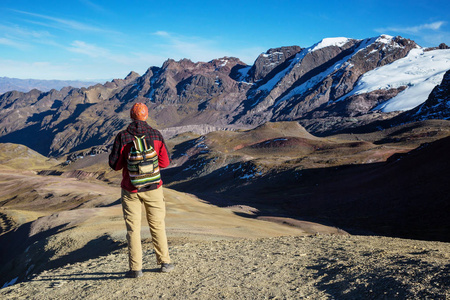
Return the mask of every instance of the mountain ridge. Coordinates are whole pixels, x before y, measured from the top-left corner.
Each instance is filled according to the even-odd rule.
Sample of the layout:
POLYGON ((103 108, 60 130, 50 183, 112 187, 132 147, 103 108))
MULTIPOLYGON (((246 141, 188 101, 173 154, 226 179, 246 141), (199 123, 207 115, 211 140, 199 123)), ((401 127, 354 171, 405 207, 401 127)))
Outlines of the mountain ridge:
MULTIPOLYGON (((298 121, 310 132, 317 135, 327 134, 348 128, 352 128, 397 116, 399 112, 384 113, 373 109, 412 87, 406 82, 402 85, 387 89, 382 88, 352 96, 345 100, 337 101, 354 89, 362 75, 376 69, 380 70, 394 62, 407 59, 407 55, 414 49, 424 50, 413 41, 399 37, 382 36, 360 40, 344 38, 333 38, 325 39, 308 48, 296 46, 273 48, 260 55, 250 67, 235 57, 224 57, 205 62, 193 62, 188 59, 177 61, 169 59, 160 67, 151 67, 141 76, 133 71, 124 79, 119 79, 85 88, 64 88, 59 91, 53 90, 44 93, 34 90, 27 93, 17 92, 8 92, 0 96, 0 125, 0 142, 22 143, 44 155, 57 156, 99 145, 110 145, 115 134, 129 123, 128 111, 135 102, 144 102, 149 106, 151 125, 161 129, 191 125, 204 125, 222 127, 233 126, 246 128, 260 125, 268 121, 298 121)), ((450 56, 450 49, 438 49, 427 52, 443 58, 450 56)), ((450 59, 445 63, 440 67, 450 69, 450 59)))
POLYGON ((42 92, 47 92, 53 89, 59 90, 65 87, 71 86, 76 88, 87 87, 97 84, 100 82, 105 82, 106 80, 85 81, 79 80, 54 80, 32 79, 24 79, 5 77, 0 77, 0 94, 13 91, 28 92, 31 90, 36 89, 42 92))

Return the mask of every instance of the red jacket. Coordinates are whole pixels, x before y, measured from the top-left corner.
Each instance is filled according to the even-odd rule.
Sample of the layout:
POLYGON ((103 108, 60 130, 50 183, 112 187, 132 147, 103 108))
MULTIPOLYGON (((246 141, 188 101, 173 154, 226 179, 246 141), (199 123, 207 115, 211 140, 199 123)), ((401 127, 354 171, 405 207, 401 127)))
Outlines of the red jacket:
POLYGON ((159 184, 154 184, 137 190, 131 183, 127 168, 127 158, 133 143, 134 136, 142 137, 144 134, 147 143, 153 147, 158 154, 159 167, 164 168, 169 166, 170 162, 169 154, 163 138, 159 131, 151 127, 144 121, 134 120, 128 127, 126 130, 120 132, 116 137, 113 147, 109 156, 109 164, 112 169, 117 170, 122 169, 122 178, 121 187, 126 190, 133 193, 137 192, 141 192, 158 188, 162 185, 162 179, 159 184))

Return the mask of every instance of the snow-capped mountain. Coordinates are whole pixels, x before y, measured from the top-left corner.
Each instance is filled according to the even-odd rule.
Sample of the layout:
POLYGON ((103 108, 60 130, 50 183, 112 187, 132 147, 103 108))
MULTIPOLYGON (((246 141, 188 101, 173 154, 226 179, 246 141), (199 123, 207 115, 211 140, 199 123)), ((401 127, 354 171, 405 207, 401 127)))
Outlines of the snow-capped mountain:
POLYGON ((404 38, 384 35, 361 40, 348 38, 327 38, 307 48, 296 46, 273 48, 259 55, 252 66, 248 66, 237 58, 225 57, 206 62, 193 62, 187 59, 176 61, 169 59, 160 67, 150 67, 143 76, 132 72, 123 80, 119 79, 87 88, 65 88, 44 93, 34 90, 27 93, 8 92, 0 96, 0 142, 13 142, 25 144, 43 154, 57 155, 101 144, 109 144, 115 133, 129 122, 128 110, 137 101, 146 103, 150 109, 150 121, 159 128, 178 127, 206 124, 223 128, 230 125, 245 127, 260 125, 268 121, 294 120, 299 122, 309 131, 315 134, 329 133, 366 124, 377 120, 391 118, 400 113, 391 111, 410 109, 425 102, 432 89, 442 81, 445 71, 450 69, 450 51, 444 44, 435 49, 423 49, 413 41, 404 38))
MULTIPOLYGON (((271 120, 282 120, 306 118, 309 114, 322 115, 336 112, 340 115, 354 116, 358 114, 369 112, 380 104, 395 96, 403 89, 416 90, 415 97, 417 105, 425 101, 426 97, 432 89, 441 79, 446 69, 450 69, 450 50, 438 50, 426 52, 411 40, 383 35, 379 37, 362 40, 357 40, 345 38, 335 38, 325 39, 318 43, 297 53, 279 72, 259 84, 250 91, 253 97, 249 99, 244 103, 248 108, 243 119, 247 122, 254 119, 262 113, 271 120), (424 92, 426 96, 419 95, 415 86, 423 81, 428 83, 420 85, 420 90, 424 92), (382 82, 377 82, 380 78, 387 78, 382 82), (376 99, 372 97, 375 90, 377 94, 376 99), (426 88, 430 89, 427 94, 426 88)), ((393 103, 404 103, 404 99, 396 100, 386 107, 384 111, 393 111, 395 107, 393 103)), ((396 105, 401 109, 408 106, 396 105)))
POLYGON ((407 56, 390 64, 365 73, 358 81, 352 92, 338 100, 342 100, 351 95, 369 93, 376 90, 385 90, 393 88, 406 87, 406 89, 396 96, 374 108, 385 112, 410 110, 423 103, 435 86, 441 83, 443 77, 445 72, 450 69, 450 50, 443 50, 425 51, 425 49, 412 49, 407 56))

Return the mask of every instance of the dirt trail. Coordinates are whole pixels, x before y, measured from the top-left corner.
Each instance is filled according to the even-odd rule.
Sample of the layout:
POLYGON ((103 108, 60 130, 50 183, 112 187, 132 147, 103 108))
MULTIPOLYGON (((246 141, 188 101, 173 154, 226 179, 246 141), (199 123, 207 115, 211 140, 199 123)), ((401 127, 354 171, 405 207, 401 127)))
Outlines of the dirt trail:
POLYGON ((126 280, 123 276, 127 268, 127 257, 124 251, 120 250, 105 256, 43 272, 27 282, 17 284, 0 290, 0 298, 5 299, 160 299, 391 299, 448 299, 450 292, 449 264, 450 244, 446 243, 407 240, 379 237, 314 235, 307 237, 287 237, 214 241, 173 246, 170 250, 176 267, 172 273, 164 274, 157 272, 153 250, 146 250, 143 278, 126 280))

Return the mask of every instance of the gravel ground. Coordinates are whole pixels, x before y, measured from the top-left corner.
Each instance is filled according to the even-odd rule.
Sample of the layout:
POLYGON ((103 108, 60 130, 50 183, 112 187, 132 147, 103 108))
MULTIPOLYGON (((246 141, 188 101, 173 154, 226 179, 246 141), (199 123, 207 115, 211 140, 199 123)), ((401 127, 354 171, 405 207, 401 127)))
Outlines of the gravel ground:
POLYGON ((5 299, 190 299, 397 299, 450 299, 450 243, 420 241, 381 237, 335 235, 306 236, 229 240, 185 244, 172 246, 170 250, 176 269, 168 274, 159 273, 155 261, 153 250, 145 250, 144 276, 137 279, 124 279, 124 273, 127 269, 127 255, 123 249, 104 256, 42 272, 27 281, 0 290, 0 298, 5 299))

